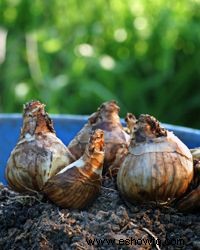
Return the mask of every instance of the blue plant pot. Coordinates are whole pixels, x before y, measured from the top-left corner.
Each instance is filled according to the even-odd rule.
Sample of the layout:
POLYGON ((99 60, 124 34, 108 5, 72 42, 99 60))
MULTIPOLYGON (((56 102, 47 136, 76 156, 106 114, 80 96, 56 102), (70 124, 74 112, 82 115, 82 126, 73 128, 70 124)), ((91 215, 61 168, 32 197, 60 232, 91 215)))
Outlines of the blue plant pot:
MULTIPOLYGON (((6 184, 5 171, 6 163, 9 157, 12 150, 15 146, 19 137, 20 133, 20 129, 22 125, 22 116, 19 114, 0 114, 0 182, 6 184)), ((63 141, 63 143, 67 145, 71 140, 83 126, 87 121, 88 116, 72 115, 49 115, 53 120, 57 136, 63 141)), ((200 147, 200 130, 193 129, 184 127, 167 124, 162 124, 167 130, 173 131, 175 135, 179 137, 189 148, 200 147)))

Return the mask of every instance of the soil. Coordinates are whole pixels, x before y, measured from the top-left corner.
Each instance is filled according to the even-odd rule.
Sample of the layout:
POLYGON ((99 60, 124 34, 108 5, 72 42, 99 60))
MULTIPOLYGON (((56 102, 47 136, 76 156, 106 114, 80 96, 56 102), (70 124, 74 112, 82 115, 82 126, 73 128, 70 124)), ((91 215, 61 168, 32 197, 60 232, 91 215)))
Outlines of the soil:
POLYGON ((200 249, 200 212, 190 213, 181 213, 174 208, 164 205, 153 204, 133 205, 123 201, 115 187, 114 180, 104 179, 101 193, 92 205, 87 209, 82 211, 65 209, 60 208, 53 204, 44 197, 37 195, 36 196, 24 195, 14 192, 4 185, 0 184, 0 249, 6 250, 15 249, 19 250, 26 249, 48 249, 75 249, 79 250, 86 249, 142 249, 200 249))

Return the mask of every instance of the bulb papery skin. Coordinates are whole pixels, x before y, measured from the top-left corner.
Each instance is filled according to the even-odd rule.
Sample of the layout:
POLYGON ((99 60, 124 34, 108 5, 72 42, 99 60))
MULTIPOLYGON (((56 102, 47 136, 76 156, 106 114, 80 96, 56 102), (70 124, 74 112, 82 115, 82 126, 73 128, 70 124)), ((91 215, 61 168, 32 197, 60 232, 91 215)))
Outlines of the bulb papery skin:
POLYGON ((98 129, 93 132, 87 145, 83 156, 74 162, 67 166, 58 173, 47 182, 43 189, 43 193, 51 200, 56 204, 61 207, 75 209, 83 209, 89 206, 97 197, 100 191, 101 185, 102 173, 104 157, 104 136, 103 131, 98 129))
POLYGON ((89 117, 88 122, 80 131, 74 139, 69 143, 68 147, 71 152, 76 158, 76 159, 80 158, 83 153, 88 142, 89 138, 94 130, 99 129, 104 130, 105 149, 105 153, 104 168, 103 173, 106 173, 110 166, 115 162, 115 166, 115 169, 119 167, 117 163, 118 161, 116 163, 115 161, 117 156, 119 159, 118 151, 122 157, 127 151, 130 141, 130 137, 124 130, 121 124, 119 114, 119 108, 115 101, 109 101, 104 103, 98 108, 96 112, 89 117))
MULTIPOLYGON (((166 201, 173 198, 181 196, 187 189, 193 177, 193 163, 192 156, 188 148, 171 132, 169 132, 159 127, 155 129, 153 133, 150 133, 151 127, 154 128, 155 124, 146 124, 139 119, 137 131, 135 133, 135 137, 130 144, 128 153, 124 159, 118 172, 117 179, 117 185, 121 195, 131 202, 140 201, 138 202, 153 201, 166 201)), ((153 118, 149 116, 147 118, 151 120, 153 118)), ((155 126, 158 126, 157 122, 155 126)))
POLYGON ((200 186, 197 187, 197 188, 193 190, 183 198, 179 201, 177 207, 180 211, 185 212, 193 211, 194 210, 199 211, 200 207, 200 186))
POLYGON ((44 105, 37 101, 33 101, 26 104, 24 108, 23 125, 20 137, 8 160, 5 172, 6 178, 10 187, 14 190, 20 192, 29 192, 40 191, 49 178, 53 176, 68 164, 75 160, 74 158, 67 148, 60 139, 56 137, 52 122, 48 115, 44 109, 44 105))
POLYGON ((186 192, 178 201, 176 205, 176 206, 180 211, 184 212, 199 211, 200 207, 200 148, 196 148, 194 149, 190 149, 191 152, 193 157, 194 172, 194 176, 191 183, 190 184, 187 191, 186 192))

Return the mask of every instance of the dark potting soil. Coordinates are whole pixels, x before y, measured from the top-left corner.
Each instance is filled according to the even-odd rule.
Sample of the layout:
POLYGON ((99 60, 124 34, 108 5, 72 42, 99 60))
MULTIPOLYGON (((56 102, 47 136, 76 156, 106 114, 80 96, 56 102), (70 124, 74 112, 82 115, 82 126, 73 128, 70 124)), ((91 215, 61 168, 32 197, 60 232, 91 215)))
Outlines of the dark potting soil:
POLYGON ((14 192, 7 187, 0 185, 0 249, 4 250, 13 249, 19 250, 26 249, 40 249, 44 250, 55 249, 75 249, 79 250, 86 249, 100 249, 104 250, 113 249, 192 249, 200 249, 200 212, 192 213, 181 213, 174 208, 164 205, 147 204, 145 205, 133 205, 123 201, 120 196, 112 180, 108 179, 103 181, 101 193, 92 205, 87 209, 82 211, 65 209, 60 208, 53 204, 44 197, 25 195, 14 192))

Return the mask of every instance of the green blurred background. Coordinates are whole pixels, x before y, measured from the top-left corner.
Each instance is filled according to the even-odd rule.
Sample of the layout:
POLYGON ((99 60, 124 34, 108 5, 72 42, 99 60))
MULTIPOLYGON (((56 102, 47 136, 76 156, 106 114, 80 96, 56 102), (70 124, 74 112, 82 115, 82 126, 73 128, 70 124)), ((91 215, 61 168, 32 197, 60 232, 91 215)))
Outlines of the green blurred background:
POLYGON ((141 113, 148 113, 153 115, 163 122, 188 126, 200 129, 200 0, 156 0, 152 1, 138 0, 38 0, 0 0, 0 113, 22 112, 22 104, 31 99, 38 99, 46 104, 49 113, 86 114, 92 113, 103 101, 113 99, 117 100, 121 108, 120 116, 124 117, 127 111, 132 112, 137 115, 141 113))

